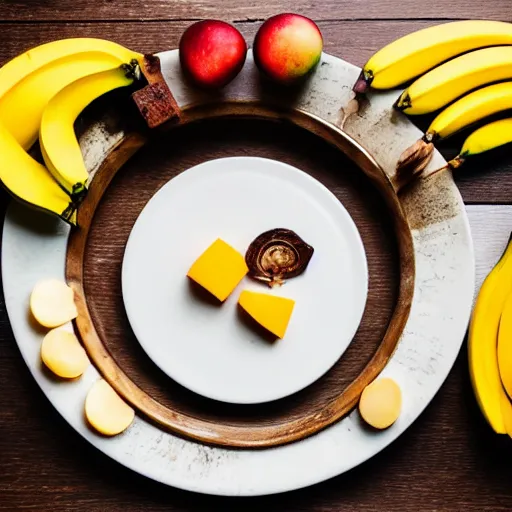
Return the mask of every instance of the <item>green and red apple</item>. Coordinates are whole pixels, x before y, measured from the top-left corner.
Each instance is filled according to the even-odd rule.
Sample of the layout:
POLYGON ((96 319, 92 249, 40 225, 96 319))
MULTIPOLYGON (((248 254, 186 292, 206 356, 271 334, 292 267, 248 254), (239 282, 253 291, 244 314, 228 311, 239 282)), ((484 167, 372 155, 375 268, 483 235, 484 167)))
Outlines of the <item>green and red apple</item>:
POLYGON ((323 47, 323 38, 318 26, 310 19, 301 15, 289 13, 283 13, 267 19, 260 28, 255 36, 253 51, 255 63, 262 73, 274 81, 284 84, 291 84, 301 80, 313 70, 320 61, 323 47))
POLYGON ((241 70, 245 62, 247 51, 247 44, 241 33, 233 26, 225 22, 217 20, 204 20, 193 24, 186 29, 181 38, 179 46, 179 53, 181 65, 185 75, 197 86, 210 89, 223 87, 233 80, 241 70))

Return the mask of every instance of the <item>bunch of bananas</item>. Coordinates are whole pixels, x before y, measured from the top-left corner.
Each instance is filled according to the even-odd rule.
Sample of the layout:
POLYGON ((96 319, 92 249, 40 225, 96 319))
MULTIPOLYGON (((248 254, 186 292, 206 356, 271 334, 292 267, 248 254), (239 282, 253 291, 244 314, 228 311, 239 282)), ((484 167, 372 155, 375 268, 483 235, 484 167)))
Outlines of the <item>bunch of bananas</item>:
POLYGON ((71 224, 76 224, 76 209, 88 186, 88 175, 74 130, 74 122, 83 109, 96 98, 114 89, 131 85, 136 78, 142 55, 109 41, 89 38, 77 38, 56 41, 34 48, 15 58, 0 68, 0 181, 14 197, 30 205, 57 215, 71 224), (38 138, 45 165, 32 158, 27 152, 38 138))
MULTIPOLYGON (((469 126, 490 116, 512 108, 512 23, 473 20, 447 23, 427 28, 398 39, 374 54, 365 65, 354 87, 356 93, 361 94, 370 89, 391 89, 413 81, 401 94, 395 104, 395 108, 409 115, 419 115, 432 113, 444 108, 433 121, 422 139, 406 150, 401 156, 397 165, 398 183, 406 183, 424 170, 433 155, 433 144, 454 134, 469 126)), ((479 128, 467 138, 458 156, 449 162, 446 168, 457 168, 470 157, 512 142, 512 119, 504 119, 479 128)))
MULTIPOLYGON (((369 88, 386 89, 397 87, 413 80, 396 101, 395 108, 409 115, 427 114, 440 110, 423 137, 403 153, 397 165, 397 183, 404 184, 423 171, 432 156, 434 143, 450 136, 492 115, 512 109, 512 24, 492 21, 460 21, 431 27, 406 36, 390 44, 375 54, 367 63, 354 87, 356 94, 365 93, 369 88)), ((512 296, 512 236, 502 257, 487 277, 480 290, 472 316, 469 331, 469 365, 473 388, 482 413, 495 432, 512 436, 512 296)), ((506 118, 483 125, 467 137, 459 154, 443 168, 457 168, 470 157, 512 142, 512 118, 506 118)))
POLYGON ((469 365, 472 384, 480 409, 495 433, 512 435, 512 407, 509 397, 512 397, 512 236, 503 256, 487 277, 480 290, 472 316, 469 333, 469 365))

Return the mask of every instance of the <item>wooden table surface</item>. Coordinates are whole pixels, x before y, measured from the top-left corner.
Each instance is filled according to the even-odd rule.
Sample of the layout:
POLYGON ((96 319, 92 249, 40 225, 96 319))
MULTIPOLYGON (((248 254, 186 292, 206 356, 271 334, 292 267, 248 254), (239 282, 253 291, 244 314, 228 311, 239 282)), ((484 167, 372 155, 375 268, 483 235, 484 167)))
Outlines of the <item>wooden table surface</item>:
MULTIPOLYGON (((492 433, 480 415, 470 387, 465 346, 442 389, 412 427, 381 454, 347 474, 310 488, 277 496, 246 499, 229 499, 197 495, 162 486, 139 476, 115 463, 84 441, 56 412, 34 382, 19 353, 8 321, 3 296, 0 290, 0 510, 75 511, 169 511, 256 510, 300 512, 377 511, 459 511, 472 512, 512 510, 512 440, 492 433)), ((1 0, 0 5, 0 64, 35 45, 55 39, 74 36, 95 36, 114 40, 139 51, 152 52, 175 48, 185 27, 196 19, 221 18, 235 24, 250 41, 264 18, 280 12, 293 11, 312 17, 324 33, 325 51, 361 66, 372 52, 393 39, 417 29, 448 20, 478 18, 512 21, 511 0, 430 0, 325 0, 317 3, 310 0, 251 2, 236 0, 148 0, 144 2, 100 0, 1 0)), ((512 224, 512 157, 504 153, 496 157, 484 158, 455 177, 467 204, 474 238, 479 282, 495 261, 508 239, 512 224)), ((442 151, 446 158, 454 155, 461 139, 454 139, 442 151)), ((0 219, 9 200, 7 194, 0 192, 0 219)))

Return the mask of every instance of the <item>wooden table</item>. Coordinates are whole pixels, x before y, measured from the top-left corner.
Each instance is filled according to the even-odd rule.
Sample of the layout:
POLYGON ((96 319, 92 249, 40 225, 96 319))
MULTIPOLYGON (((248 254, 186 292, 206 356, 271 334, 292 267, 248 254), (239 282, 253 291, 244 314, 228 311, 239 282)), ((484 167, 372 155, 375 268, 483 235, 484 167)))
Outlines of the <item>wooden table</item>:
MULTIPOLYGON (((512 510, 512 442, 507 438, 493 434, 480 415, 470 387, 465 346, 444 386, 418 420, 399 440, 368 462, 347 474, 311 488, 279 496, 250 499, 228 499, 195 495, 162 486, 128 471, 93 448, 77 435, 54 410, 33 381, 19 354, 7 319, 4 300, 0 294, 0 510, 30 509, 40 511, 149 511, 274 510, 295 512, 304 511, 460 511, 475 512, 512 510)), ((372 52, 398 36, 442 21, 465 18, 483 18, 512 21, 511 0, 462 0, 421 2, 417 0, 351 0, 243 2, 232 0, 148 0, 144 2, 89 0, 3 0, 0 4, 0 64, 35 45, 54 39, 75 36, 96 36, 115 40, 140 51, 153 52, 176 47, 183 29, 194 20, 215 17, 234 23, 250 42, 262 20, 275 13, 291 10, 312 17, 319 25, 324 35, 326 51, 361 66, 372 52)), ((467 205, 474 236, 479 284, 506 244, 512 224, 512 158, 503 154, 498 158, 485 158, 458 174, 456 179, 467 205)), ((457 138, 441 149, 446 158, 453 156, 462 141, 457 138)), ((8 195, 0 191, 0 214, 2 218, 8 201, 8 195)))

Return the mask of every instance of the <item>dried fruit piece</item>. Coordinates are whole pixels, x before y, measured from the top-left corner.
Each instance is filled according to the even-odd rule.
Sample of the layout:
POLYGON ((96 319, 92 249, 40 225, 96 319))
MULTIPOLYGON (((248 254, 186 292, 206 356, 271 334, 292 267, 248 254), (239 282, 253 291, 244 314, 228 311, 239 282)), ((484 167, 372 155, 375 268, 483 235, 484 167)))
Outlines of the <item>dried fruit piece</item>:
POLYGON ((265 282, 271 287, 283 284, 285 280, 299 275, 304 272, 315 250, 303 240, 293 231, 281 228, 277 228, 263 233, 256 238, 250 245, 246 253, 245 260, 249 269, 249 275, 257 280, 265 282))
POLYGON ((380 378, 369 384, 362 392, 359 405, 359 410, 362 417, 370 426, 379 429, 384 429, 390 426, 395 422, 399 415, 401 410, 401 392, 397 383, 392 378, 380 378))
POLYGON ((58 327, 76 318, 78 314, 76 306, 74 302, 74 292, 65 282, 55 279, 51 279, 42 281, 35 286, 30 297, 30 309, 35 319, 43 326, 49 328, 53 328, 58 327))
POLYGON ((413 180, 421 175, 433 157, 434 147, 432 143, 420 139, 401 154, 396 166, 396 181, 399 188, 402 188, 413 180))
POLYGON ((267 330, 279 338, 283 338, 286 332, 295 304, 294 300, 282 297, 247 290, 243 290, 239 298, 239 305, 258 323, 267 330))
POLYGON ((161 64, 158 56, 147 54, 142 59, 133 63, 135 69, 140 71, 144 76, 148 83, 145 87, 134 92, 132 97, 136 105, 149 128, 154 128, 159 126, 166 122, 179 122, 181 117, 181 111, 161 72, 161 64))
POLYGON ((123 401, 110 385, 104 379, 99 379, 88 392, 85 403, 85 414, 90 425, 103 435, 111 436, 119 434, 128 428, 133 421, 135 414, 133 409, 123 401))
POLYGON ((44 337, 41 347, 41 358, 45 365, 55 374, 60 377, 70 379, 78 377, 83 374, 90 363, 86 353, 74 333, 61 328, 52 330, 44 337))
POLYGON ((229 296, 246 274, 248 269, 243 257, 239 252, 221 239, 217 239, 193 264, 186 275, 200 285, 222 302, 229 296))

